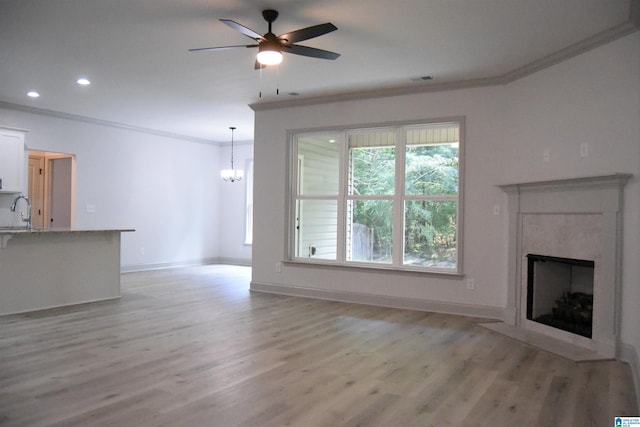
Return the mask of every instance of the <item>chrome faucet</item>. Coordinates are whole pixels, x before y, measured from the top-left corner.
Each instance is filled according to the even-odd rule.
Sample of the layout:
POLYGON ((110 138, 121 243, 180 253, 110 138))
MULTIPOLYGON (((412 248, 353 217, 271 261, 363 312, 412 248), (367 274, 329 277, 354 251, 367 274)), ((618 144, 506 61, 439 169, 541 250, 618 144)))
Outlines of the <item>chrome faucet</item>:
POLYGON ((14 212, 16 211, 17 204, 20 199, 24 199, 27 204, 27 214, 25 217, 22 211, 20 214, 22 221, 27 223, 27 229, 32 229, 32 207, 31 203, 27 197, 22 194, 20 194, 13 202, 10 208, 11 211, 14 212))

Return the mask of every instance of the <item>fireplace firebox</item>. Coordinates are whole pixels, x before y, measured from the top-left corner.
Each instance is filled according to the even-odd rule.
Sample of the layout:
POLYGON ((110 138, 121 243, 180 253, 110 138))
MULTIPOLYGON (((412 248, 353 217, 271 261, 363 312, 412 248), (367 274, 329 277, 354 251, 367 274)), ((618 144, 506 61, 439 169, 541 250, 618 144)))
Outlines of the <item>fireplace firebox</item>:
POLYGON ((594 283, 594 261, 588 260, 574 259, 532 254, 528 254, 527 283, 527 319, 588 338, 592 337, 594 283))

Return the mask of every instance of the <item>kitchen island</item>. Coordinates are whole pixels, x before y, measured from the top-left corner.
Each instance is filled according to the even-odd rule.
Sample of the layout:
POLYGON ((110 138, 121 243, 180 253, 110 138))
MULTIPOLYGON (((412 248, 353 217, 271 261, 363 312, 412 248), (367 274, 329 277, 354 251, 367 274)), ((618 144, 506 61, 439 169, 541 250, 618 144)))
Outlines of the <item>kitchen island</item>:
POLYGON ((59 228, 36 230, 22 229, 0 229, 0 315, 12 314, 82 303, 120 298, 120 251, 121 233, 135 231, 131 229, 91 229, 59 228))

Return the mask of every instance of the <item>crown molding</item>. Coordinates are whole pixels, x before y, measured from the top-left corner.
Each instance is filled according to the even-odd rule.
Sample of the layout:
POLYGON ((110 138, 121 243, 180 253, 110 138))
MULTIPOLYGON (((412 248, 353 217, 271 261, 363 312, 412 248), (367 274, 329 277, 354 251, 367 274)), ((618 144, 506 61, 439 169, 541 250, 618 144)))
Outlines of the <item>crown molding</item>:
POLYGON ((16 132, 25 133, 25 134, 29 132, 27 129, 5 126, 0 123, 0 130, 11 131, 16 132))
MULTIPOLYGON (((243 146, 251 146, 254 144, 253 140, 235 140, 234 142, 234 146, 236 147, 243 146)), ((231 147, 231 142, 229 141, 225 141, 227 142, 217 142, 214 144, 220 147, 231 147)))
MULTIPOLYGON (((504 74, 497 79, 502 84, 507 84, 557 64, 571 58, 629 35, 639 30, 638 19, 638 12, 632 12, 640 7, 634 6, 628 22, 601 32, 560 50, 523 66, 510 72, 504 74), (636 15, 634 19, 633 13, 636 15)), ((633 0, 632 6, 640 4, 640 0, 633 0)))
POLYGON ((412 85, 393 86, 381 88, 357 91, 348 91, 338 92, 317 96, 313 96, 290 100, 280 101, 271 101, 255 103, 248 106, 255 111, 268 110, 274 109, 322 104, 337 102, 360 100, 413 94, 420 93, 436 92, 496 85, 501 83, 497 77, 490 77, 489 78, 473 79, 441 83, 429 83, 424 85, 410 86, 412 85))
POLYGON ((209 140, 153 129, 130 125, 122 123, 100 119, 74 114, 17 104, 3 101, 0 100, 0 108, 40 115, 62 119, 121 129, 157 136, 183 140, 210 145, 222 145, 222 144, 209 140))
POLYGON ((346 91, 329 94, 282 101, 267 101, 250 104, 249 107, 256 111, 331 103, 336 102, 360 100, 375 98, 444 91, 507 84, 537 72, 626 36, 640 30, 640 0, 631 0, 629 17, 624 23, 615 26, 520 67, 503 74, 484 78, 456 81, 438 84, 433 82, 425 83, 421 85, 406 85, 359 91, 346 91))

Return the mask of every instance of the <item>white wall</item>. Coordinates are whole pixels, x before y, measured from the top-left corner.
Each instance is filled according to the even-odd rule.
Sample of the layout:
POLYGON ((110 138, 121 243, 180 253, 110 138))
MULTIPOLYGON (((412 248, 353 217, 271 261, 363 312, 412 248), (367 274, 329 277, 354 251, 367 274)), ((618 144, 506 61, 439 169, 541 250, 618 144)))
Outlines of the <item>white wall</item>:
MULTIPOLYGON (((69 153, 76 155, 75 227, 80 228, 88 227, 111 228, 135 228, 135 233, 122 233, 122 267, 126 270, 202 262, 218 261, 227 245, 221 245, 221 239, 244 241, 244 225, 239 229, 220 226, 222 205, 228 205, 245 196, 225 191, 223 204, 222 183, 219 176, 222 147, 112 127, 0 108, 0 125, 28 130, 25 141, 29 149, 69 153), (87 205, 95 205, 95 213, 87 212, 87 205)), ((9 204, 11 196, 0 196, 0 209, 9 204)))
POLYGON ((634 34, 507 85, 390 97, 307 106, 255 111, 255 220, 252 287, 259 288, 308 290, 364 301, 408 301, 433 301, 445 310, 496 313, 505 307, 507 290, 507 230, 506 197, 496 186, 502 184, 623 172, 635 174, 625 190, 625 221, 622 342, 640 350, 640 312, 636 309, 640 301, 640 235, 640 189, 638 183, 640 169, 640 34, 634 34), (285 264, 280 273, 275 266, 285 258, 287 130, 410 120, 443 118, 452 116, 466 116, 464 266, 465 278, 475 278, 476 290, 465 290, 464 280, 417 274, 398 274, 382 271, 304 266, 285 264), (589 143, 589 157, 580 157, 580 143, 589 143), (549 162, 544 162, 542 154, 547 147, 551 154, 549 162), (494 204, 501 208, 501 215, 493 215, 494 204))
MULTIPOLYGON (((219 236, 220 242, 219 253, 220 261, 240 265, 250 265, 252 248, 251 244, 246 244, 245 227, 245 209, 247 193, 247 171, 248 161, 253 160, 253 143, 240 141, 234 145, 234 168, 243 170, 245 176, 241 181, 231 182, 221 182, 219 204, 219 236)), ((220 169, 230 168, 230 145, 226 145, 220 148, 220 169)))

